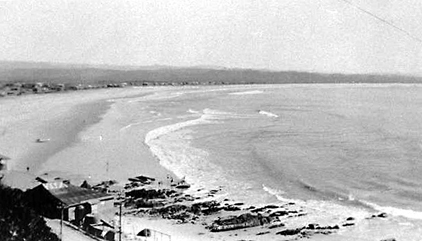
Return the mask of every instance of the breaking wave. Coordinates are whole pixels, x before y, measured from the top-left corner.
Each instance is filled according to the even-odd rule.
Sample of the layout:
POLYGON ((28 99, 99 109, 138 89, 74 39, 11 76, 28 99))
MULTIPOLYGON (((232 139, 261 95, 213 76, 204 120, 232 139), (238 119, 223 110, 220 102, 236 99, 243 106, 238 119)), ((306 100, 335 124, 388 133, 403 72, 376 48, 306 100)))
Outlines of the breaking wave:
MULTIPOLYGON (((150 146, 152 140, 157 139, 162 136, 181 129, 191 126, 203 124, 211 124, 213 120, 219 120, 236 117, 238 116, 235 114, 209 109, 208 108, 203 110, 203 114, 201 114, 199 118, 164 126, 157 128, 151 131, 146 134, 144 142, 149 146, 150 146)), ((189 109, 188 112, 196 113, 193 110, 189 109)))
POLYGON ((188 127, 197 125, 219 123, 218 120, 236 117, 236 114, 209 109, 204 109, 198 118, 164 126, 155 129, 148 132, 145 137, 144 142, 150 149, 153 154, 159 161, 162 166, 171 171, 179 178, 184 178, 188 183, 192 184, 192 190, 203 188, 209 189, 215 187, 222 181, 224 170, 220 167, 208 161, 210 155, 206 151, 191 146, 186 132, 177 132, 188 127), (171 135, 170 139, 165 138, 171 135))
POLYGON ((361 201, 364 203, 374 209, 380 212, 383 212, 393 216, 399 216, 412 219, 421 220, 422 220, 422 212, 409 209, 404 209, 393 207, 385 206, 381 206, 377 204, 366 201, 361 201))

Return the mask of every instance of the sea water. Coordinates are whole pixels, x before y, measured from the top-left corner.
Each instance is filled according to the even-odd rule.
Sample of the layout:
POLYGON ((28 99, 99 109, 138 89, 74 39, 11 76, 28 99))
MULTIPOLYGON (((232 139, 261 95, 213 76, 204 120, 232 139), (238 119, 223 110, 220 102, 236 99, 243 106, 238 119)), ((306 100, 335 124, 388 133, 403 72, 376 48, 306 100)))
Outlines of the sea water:
POLYGON ((376 211, 413 220, 422 219, 422 161, 422 86, 395 84, 386 85, 316 84, 312 85, 279 85, 220 87, 177 88, 159 92, 138 102, 140 108, 154 116, 153 121, 163 120, 167 121, 148 133, 144 140, 161 164, 194 185, 191 190, 220 189, 219 195, 253 205, 269 203, 294 201, 315 210, 337 214, 366 216, 366 212, 376 211))

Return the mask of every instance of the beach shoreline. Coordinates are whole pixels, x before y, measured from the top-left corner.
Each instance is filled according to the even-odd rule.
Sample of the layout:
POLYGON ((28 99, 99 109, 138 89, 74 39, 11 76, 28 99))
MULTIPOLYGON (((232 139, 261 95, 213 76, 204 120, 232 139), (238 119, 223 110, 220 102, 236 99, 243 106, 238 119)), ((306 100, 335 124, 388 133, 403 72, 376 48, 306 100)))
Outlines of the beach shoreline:
MULTIPOLYGON (((18 101, 12 99, 6 100, 0 109, 12 111, 4 117, 3 134, 0 138, 1 153, 16 159, 14 165, 15 171, 25 172, 25 167, 30 166, 29 173, 36 176, 46 173, 52 178, 59 176, 77 185, 85 179, 92 183, 108 180, 116 180, 123 185, 129 177, 140 175, 150 176, 167 183, 169 175, 175 178, 185 176, 192 186, 188 194, 202 196, 201 201, 218 200, 218 194, 204 198, 203 195, 213 189, 219 190, 221 188, 215 183, 202 183, 190 178, 189 173, 182 173, 168 165, 160 165, 162 157, 173 158, 181 155, 179 146, 168 147, 168 143, 180 143, 191 134, 184 128, 199 124, 209 124, 213 119, 212 112, 189 111, 182 119, 169 119, 147 109, 143 109, 127 122, 119 117, 130 112, 125 106, 148 100, 170 99, 180 96, 180 89, 176 92, 165 88, 151 89, 138 89, 106 91, 102 90, 41 97, 37 96, 28 96, 18 101), (34 162, 37 152, 44 153, 50 153, 44 156, 44 164, 40 161, 34 162), (52 141, 44 143, 35 143, 36 138, 48 138, 52 141), (60 138, 64 138, 63 142, 54 143, 53 134, 60 138), (164 152, 173 151, 171 155, 164 153, 157 155, 157 148, 164 152), (203 184, 207 184, 209 190, 199 190, 203 184), (44 137, 39 133, 49 133, 53 133, 44 137), (77 107, 80 112, 73 116, 77 107), (82 110, 77 106, 85 106, 82 110), (154 143, 157 138, 162 140, 154 143), (88 114, 89 118, 83 118, 88 114), (151 142, 154 146, 151 150, 151 142)), ((134 217, 131 222, 153 228, 164 227, 164 232, 180 238, 171 240, 238 240, 242 239, 265 240, 283 240, 283 237, 274 233, 287 229, 299 229, 309 231, 306 226, 315 222, 308 219, 286 218, 286 223, 290 222, 290 226, 277 229, 268 233, 257 235, 268 230, 258 227, 218 233, 210 233, 203 224, 176 224, 176 220, 154 219, 147 217, 134 217)), ((378 235, 379 239, 391 236, 386 229, 385 223, 389 218, 377 218, 369 219, 369 214, 360 218, 353 217, 353 225, 340 227, 340 231, 327 235, 312 235, 312 240, 366 240, 362 235, 362 230, 369 231, 375 227, 384 233, 378 235), (359 239, 351 239, 358 234, 359 239)), ((341 219, 328 223, 321 222, 321 227, 345 224, 349 216, 342 216, 341 219)), ((248 211, 249 205, 245 203, 237 214, 248 211)), ((206 218, 208 225, 219 216, 211 216, 206 218)), ((400 221, 394 221, 390 226, 406 223, 404 219, 400 221)), ((228 202, 234 203, 238 201, 228 195, 228 202)), ((281 206, 289 203, 281 201, 275 205, 281 206)), ((191 162, 192 168, 197 167, 199 163, 191 162)), ((409 226, 401 225, 401 230, 406 230, 409 226)), ((262 206, 270 204, 262 202, 262 206)), ((224 217, 232 213, 224 213, 224 217)))

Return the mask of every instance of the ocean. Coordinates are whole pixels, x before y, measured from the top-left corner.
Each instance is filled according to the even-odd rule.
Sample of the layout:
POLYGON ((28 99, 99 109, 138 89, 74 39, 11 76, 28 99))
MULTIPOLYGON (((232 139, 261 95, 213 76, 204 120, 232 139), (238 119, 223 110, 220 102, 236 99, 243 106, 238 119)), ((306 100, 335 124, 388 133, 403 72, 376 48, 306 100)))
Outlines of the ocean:
MULTIPOLYGON (((422 161, 422 85, 387 84, 377 85, 361 84, 312 84, 308 85, 273 85, 217 87, 194 87, 170 89, 137 99, 128 97, 127 101, 135 102, 130 119, 135 122, 136 110, 150 115, 150 121, 156 122, 157 127, 146 134, 144 141, 162 165, 193 185, 192 190, 219 189, 219 198, 227 198, 253 205, 283 202, 294 202, 302 208, 311 210, 315 218, 338 219, 350 216, 363 219, 373 213, 385 212, 392 217, 413 226, 422 219, 422 161)), ((420 231, 420 227, 406 230, 420 231)))

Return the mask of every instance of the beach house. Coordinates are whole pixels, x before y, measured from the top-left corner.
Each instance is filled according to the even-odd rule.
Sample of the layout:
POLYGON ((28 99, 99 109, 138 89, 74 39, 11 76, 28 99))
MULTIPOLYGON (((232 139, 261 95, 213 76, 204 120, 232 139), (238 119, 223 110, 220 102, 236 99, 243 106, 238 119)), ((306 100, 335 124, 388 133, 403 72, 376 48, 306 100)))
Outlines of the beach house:
POLYGON ((43 215, 49 218, 62 219, 79 225, 83 219, 88 214, 93 214, 102 220, 109 221, 113 218, 115 212, 114 201, 114 197, 109 194, 76 186, 69 183, 59 182, 44 183, 37 186, 27 192, 31 201, 31 205, 43 215))

